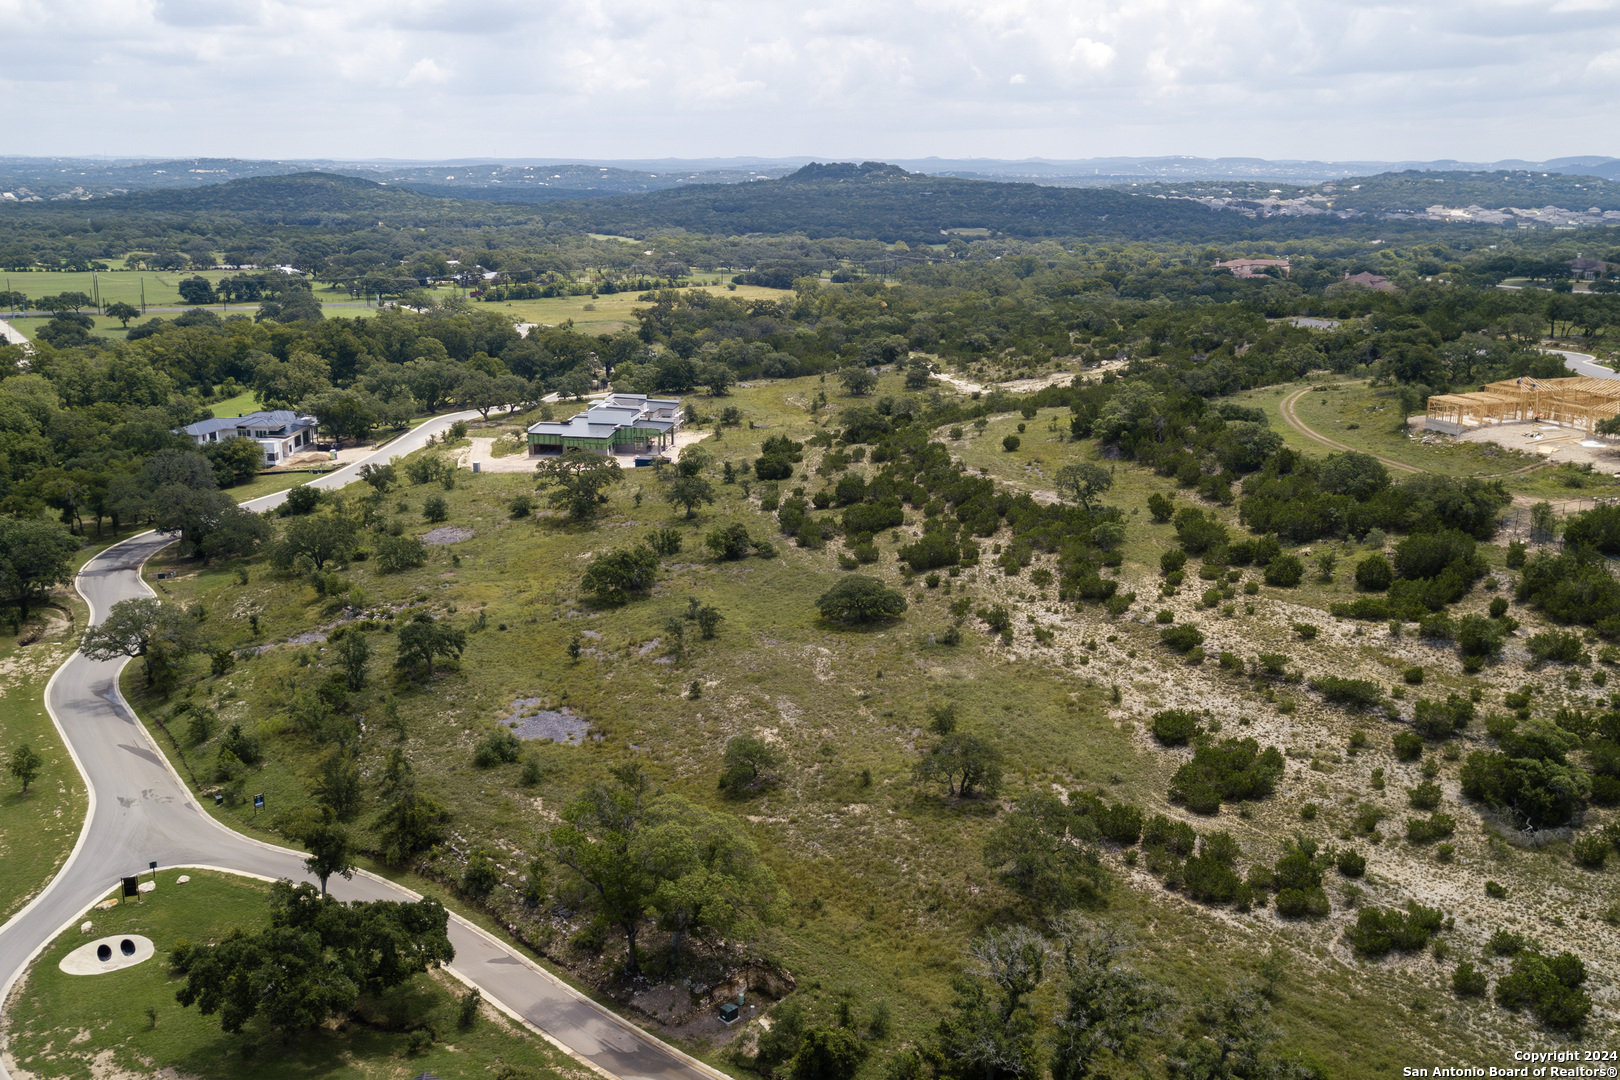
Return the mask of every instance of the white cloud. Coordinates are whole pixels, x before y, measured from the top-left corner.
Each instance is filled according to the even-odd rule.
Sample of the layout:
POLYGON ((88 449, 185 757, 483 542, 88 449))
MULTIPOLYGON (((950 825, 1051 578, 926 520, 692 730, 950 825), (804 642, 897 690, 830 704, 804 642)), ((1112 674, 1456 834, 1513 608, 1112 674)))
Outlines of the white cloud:
POLYGON ((402 81, 404 86, 423 85, 442 85, 449 81, 450 75, 431 58, 422 58, 413 65, 402 81))
POLYGON ((1280 157, 1527 157, 1620 152, 1603 97, 1620 77, 1620 0, 890 0, 759 0, 747 6, 716 0, 580 0, 565 6, 526 0, 100 0, 0 0, 9 51, 0 86, 7 102, 10 153, 214 153, 259 156, 702 156, 735 154, 1064 156, 1117 153, 1247 154, 1280 157))

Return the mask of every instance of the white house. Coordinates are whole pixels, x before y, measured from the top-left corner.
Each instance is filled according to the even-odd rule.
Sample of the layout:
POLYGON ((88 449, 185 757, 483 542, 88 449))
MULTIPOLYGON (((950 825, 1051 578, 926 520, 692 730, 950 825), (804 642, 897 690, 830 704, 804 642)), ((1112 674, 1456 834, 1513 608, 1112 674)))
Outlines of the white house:
POLYGON ((201 421, 187 426, 180 431, 191 437, 198 447, 236 437, 251 438, 260 444, 264 451, 266 464, 274 465, 314 444, 317 421, 314 416, 301 416, 290 410, 271 410, 252 413, 232 418, 217 418, 201 421))

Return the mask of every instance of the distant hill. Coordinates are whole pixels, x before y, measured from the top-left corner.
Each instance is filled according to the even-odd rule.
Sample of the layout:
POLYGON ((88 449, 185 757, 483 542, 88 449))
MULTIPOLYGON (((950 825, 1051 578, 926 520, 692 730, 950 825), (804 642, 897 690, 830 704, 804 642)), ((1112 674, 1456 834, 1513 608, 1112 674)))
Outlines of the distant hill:
POLYGON ((640 235, 668 228, 723 235, 801 233, 814 238, 841 236, 879 240, 937 243, 950 234, 998 234, 1018 237, 1120 235, 1148 237, 1226 232, 1238 226, 1230 217, 1191 202, 1147 198, 1119 189, 1056 188, 1028 183, 1003 183, 919 175, 887 163, 810 164, 783 178, 736 185, 707 185, 655 192, 635 198, 615 197, 545 207, 546 220, 589 230, 640 235))
POLYGON ((114 198, 99 204, 103 213, 114 207, 134 212, 225 213, 259 219, 278 217, 303 218, 310 215, 397 212, 435 205, 439 201, 405 189, 390 187, 373 181, 328 173, 312 172, 278 176, 249 177, 197 188, 149 190, 114 198))

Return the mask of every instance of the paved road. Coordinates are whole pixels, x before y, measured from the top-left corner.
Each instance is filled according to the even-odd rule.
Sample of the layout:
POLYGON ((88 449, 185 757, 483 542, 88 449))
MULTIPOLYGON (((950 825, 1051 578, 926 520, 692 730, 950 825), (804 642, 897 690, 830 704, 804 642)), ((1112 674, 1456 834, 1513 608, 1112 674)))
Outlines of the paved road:
POLYGON ((1620 375, 1610 368, 1597 364, 1595 355, 1561 349, 1545 349, 1544 351, 1564 356, 1566 368, 1579 375, 1596 378, 1611 379, 1620 379, 1620 375))
MULTIPOLYGON (((273 879, 311 880, 303 868, 303 854, 263 843, 232 831, 204 812, 117 690, 122 662, 93 662, 77 652, 52 676, 44 694, 47 706, 91 792, 89 814, 74 851, 60 873, 33 902, 0 928, 0 1002, 6 999, 34 956, 113 889, 121 876, 142 872, 154 860, 160 868, 203 867, 273 879)), ((538 1028, 550 1041, 601 1072, 626 1080, 714 1080, 719 1074, 589 1001, 510 947, 454 915, 448 930, 457 955, 449 970, 478 987, 492 1004, 538 1028)), ((118 600, 152 595, 140 577, 140 567, 174 537, 148 532, 115 545, 88 562, 75 583, 91 608, 90 623, 98 623, 118 600)), ((332 880, 332 892, 345 899, 415 899, 417 895, 375 876, 359 873, 352 881, 332 880)), ((467 413, 436 418, 375 454, 377 461, 408 453, 467 413)), ((355 478, 362 461, 312 481, 318 487, 339 487, 355 478)), ((246 504, 256 510, 270 508, 286 498, 282 492, 246 504)))

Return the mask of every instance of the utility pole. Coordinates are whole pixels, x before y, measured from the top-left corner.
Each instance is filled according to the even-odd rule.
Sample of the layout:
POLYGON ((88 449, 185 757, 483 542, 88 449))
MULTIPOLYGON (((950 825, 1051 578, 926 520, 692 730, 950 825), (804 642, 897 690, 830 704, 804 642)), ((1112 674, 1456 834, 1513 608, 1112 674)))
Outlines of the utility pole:
POLYGON ((147 309, 144 287, 144 275, 140 279, 141 310, 144 317, 147 309))

